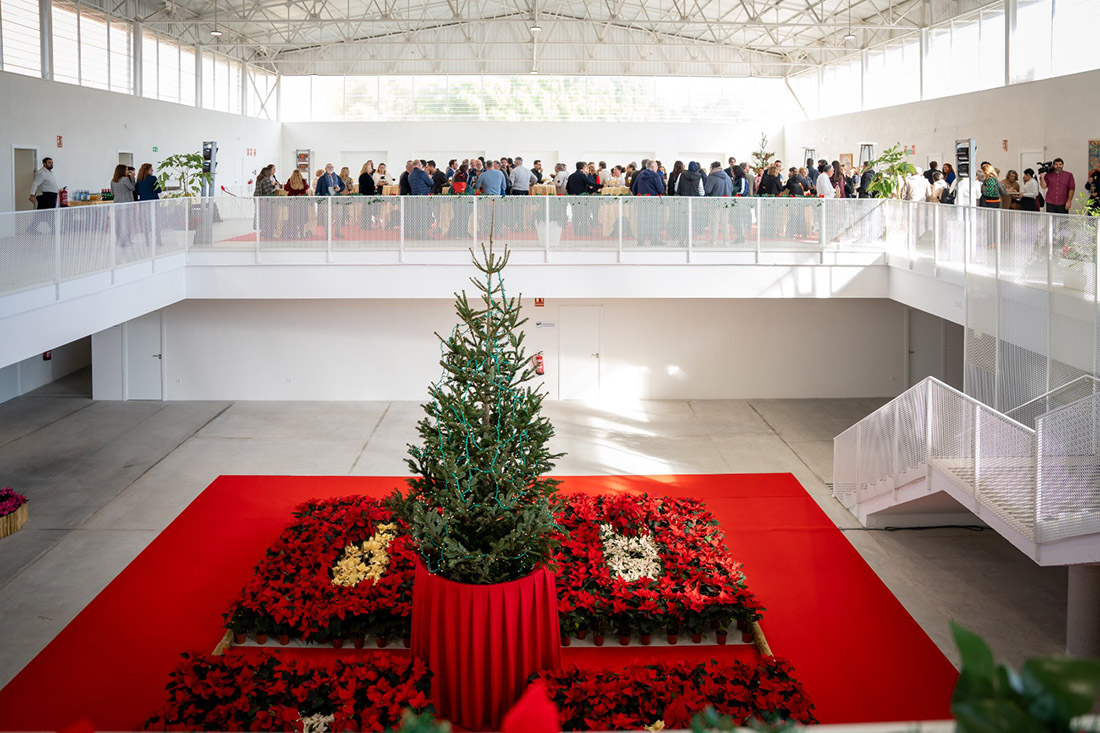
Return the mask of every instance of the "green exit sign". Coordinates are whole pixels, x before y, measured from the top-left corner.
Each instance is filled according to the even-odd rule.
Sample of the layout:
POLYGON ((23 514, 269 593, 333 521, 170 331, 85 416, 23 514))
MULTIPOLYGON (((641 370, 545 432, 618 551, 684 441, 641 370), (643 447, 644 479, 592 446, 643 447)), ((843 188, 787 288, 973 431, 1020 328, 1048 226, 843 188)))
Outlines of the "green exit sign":
POLYGON ((158 147, 153 145, 152 152, 158 152, 158 147))

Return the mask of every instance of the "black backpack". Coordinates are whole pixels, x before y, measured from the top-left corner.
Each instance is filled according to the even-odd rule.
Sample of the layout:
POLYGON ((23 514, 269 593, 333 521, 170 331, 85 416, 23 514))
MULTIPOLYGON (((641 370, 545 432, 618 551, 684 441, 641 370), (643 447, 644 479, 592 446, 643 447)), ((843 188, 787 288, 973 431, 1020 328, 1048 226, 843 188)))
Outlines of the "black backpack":
POLYGON ((956 192, 949 188, 945 188, 941 193, 939 201, 942 204, 954 204, 956 199, 956 192))

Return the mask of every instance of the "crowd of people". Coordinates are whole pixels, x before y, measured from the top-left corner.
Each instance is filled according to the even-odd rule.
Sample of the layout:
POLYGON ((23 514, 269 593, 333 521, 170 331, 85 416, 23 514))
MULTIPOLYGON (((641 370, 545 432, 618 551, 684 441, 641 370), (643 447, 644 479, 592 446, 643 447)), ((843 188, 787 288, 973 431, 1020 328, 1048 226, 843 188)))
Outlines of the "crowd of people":
MULTIPOLYGON (((557 163, 552 171, 544 169, 542 161, 534 160, 529 168, 521 157, 503 157, 496 161, 479 157, 460 160, 451 158, 444 169, 433 160, 409 160, 400 174, 391 178, 384 163, 365 161, 356 180, 345 165, 337 175, 331 162, 315 172, 312 183, 296 169, 284 184, 275 179, 275 165, 265 167, 257 178, 254 196, 274 195, 279 188, 289 195, 380 195, 384 186, 397 186, 399 195, 431 195, 445 192, 496 195, 528 195, 535 185, 552 184, 559 195, 596 194, 606 187, 629 190, 632 194, 654 196, 780 196, 836 198, 870 198, 879 195, 873 186, 875 171, 869 162, 851 169, 843 162, 807 159, 805 166, 785 168, 780 160, 755 166, 729 158, 725 168, 718 160, 707 166, 695 161, 676 161, 669 172, 659 159, 608 166, 606 162, 577 162, 571 172, 564 163, 557 163)), ((1072 173, 1064 170, 1064 160, 1056 158, 1051 171, 1037 175, 1032 168, 1025 168, 1022 179, 1016 170, 1009 170, 1002 179, 998 169, 984 161, 972 179, 957 176, 951 163, 931 162, 927 170, 918 169, 900 182, 899 193, 901 199, 949 204, 973 200, 980 206, 1066 214, 1073 203, 1076 186, 1072 173)), ((1099 186, 1091 186, 1090 210, 1100 206, 1099 186)), ((1090 174, 1100 182, 1100 170, 1090 174)))

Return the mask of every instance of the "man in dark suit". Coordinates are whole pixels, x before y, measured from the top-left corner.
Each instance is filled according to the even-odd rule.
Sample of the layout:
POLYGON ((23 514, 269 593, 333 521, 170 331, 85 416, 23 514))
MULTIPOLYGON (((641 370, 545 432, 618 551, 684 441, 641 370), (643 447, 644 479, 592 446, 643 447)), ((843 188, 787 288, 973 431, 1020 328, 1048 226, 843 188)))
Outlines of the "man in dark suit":
MULTIPOLYGON (((598 202, 592 201, 575 202, 572 206, 572 221, 574 234, 585 236, 592 230, 595 220, 595 209, 598 202)), ((586 166, 585 162, 577 162, 575 172, 566 180, 566 195, 578 195, 591 194, 598 191, 599 185, 585 170, 586 166)))
POLYGON ((566 193, 569 195, 581 195, 595 193, 599 188, 598 182, 585 172, 585 163, 579 161, 576 165, 576 171, 568 178, 566 186, 566 193))
POLYGON ((874 170, 870 161, 864 162, 864 167, 860 177, 860 183, 858 189, 858 198, 871 198, 871 193, 868 189, 874 178, 874 170))

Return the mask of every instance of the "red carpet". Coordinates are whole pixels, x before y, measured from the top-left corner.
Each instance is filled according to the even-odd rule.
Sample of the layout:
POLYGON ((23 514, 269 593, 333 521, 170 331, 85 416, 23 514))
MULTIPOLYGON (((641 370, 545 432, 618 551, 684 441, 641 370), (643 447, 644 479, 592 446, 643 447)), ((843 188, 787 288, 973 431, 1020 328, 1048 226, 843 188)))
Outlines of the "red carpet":
MULTIPOLYGON (((209 486, 0 693, 0 730, 59 730, 84 719, 100 730, 134 730, 163 701, 166 679, 182 651, 210 652, 221 638, 221 613, 250 575, 252 567, 289 519, 292 507, 308 498, 363 493, 380 496, 401 483, 401 479, 372 477, 225 477, 209 486)), ((704 499, 721 524, 735 557, 744 563, 750 586, 767 607, 762 627, 775 653, 792 661, 823 723, 946 719, 956 674, 950 664, 791 475, 790 474, 648 477, 567 477, 561 489, 597 493, 613 491, 647 492, 704 499)), ((619 647, 611 637, 602 649, 567 648, 563 662, 612 668, 635 661, 667 660, 743 659, 752 652, 743 647, 619 647)), ((300 653, 364 654, 368 651, 306 651, 300 653)))

